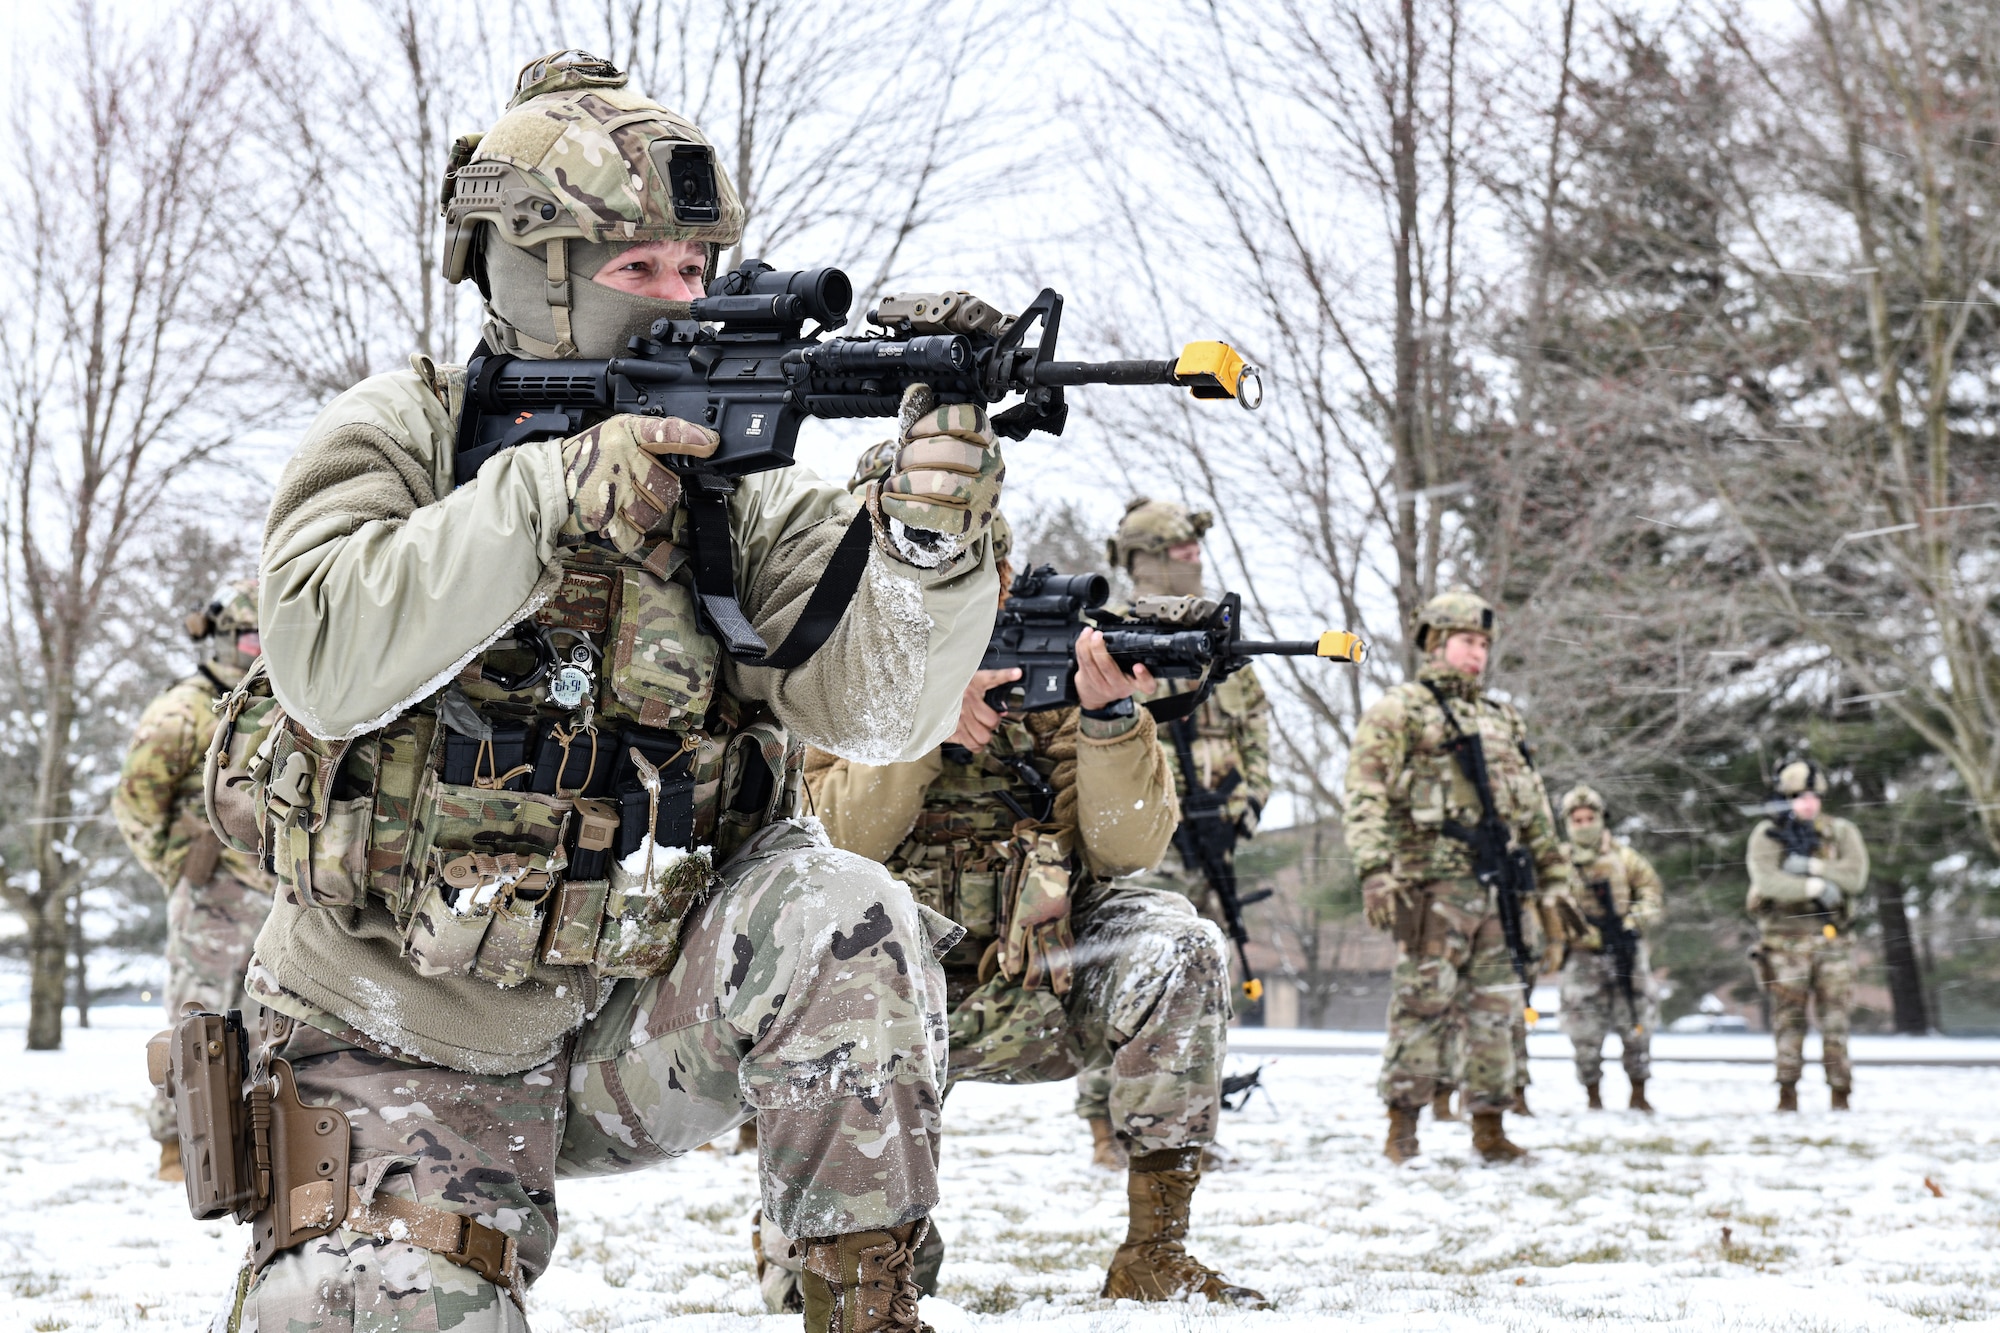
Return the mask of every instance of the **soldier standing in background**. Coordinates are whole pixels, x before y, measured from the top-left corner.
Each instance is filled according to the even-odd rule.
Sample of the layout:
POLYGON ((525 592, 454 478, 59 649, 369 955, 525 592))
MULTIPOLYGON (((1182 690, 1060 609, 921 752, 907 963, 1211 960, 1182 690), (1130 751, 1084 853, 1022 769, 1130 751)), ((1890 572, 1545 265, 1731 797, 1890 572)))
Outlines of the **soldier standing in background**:
POLYGON ((1650 1070, 1650 1035, 1658 1024, 1658 994, 1643 933, 1658 926, 1664 914, 1663 886, 1657 872, 1643 856, 1610 833, 1604 818, 1605 804, 1601 794, 1581 783, 1563 796, 1561 808, 1575 872, 1582 886, 1578 898, 1592 932, 1568 944, 1562 970, 1561 1011, 1563 1027, 1573 1043, 1578 1079, 1587 1089, 1589 1110, 1604 1109, 1600 1089, 1603 1043, 1608 1032, 1617 1032, 1621 1040, 1623 1066, 1631 1085, 1629 1109, 1652 1112, 1644 1091, 1650 1070))
POLYGON ((1780 1112, 1796 1112, 1809 999, 1814 1006, 1823 1041, 1823 1059, 1833 1110, 1848 1110, 1852 1081, 1848 1047, 1853 978, 1850 932, 1859 898, 1866 888, 1870 856, 1854 824, 1821 811, 1827 784, 1824 771, 1811 760, 1797 759, 1779 769, 1775 802, 1784 812, 1759 822, 1750 835, 1746 855, 1750 884, 1745 907, 1760 927, 1760 942, 1753 955, 1772 1002, 1780 1112))
POLYGON ((1475 738, 1482 748, 1497 816, 1539 872, 1535 901, 1521 903, 1523 944, 1537 954, 1544 939, 1571 939, 1583 930, 1571 890, 1574 879, 1539 775, 1530 762, 1525 725, 1513 706, 1490 698, 1481 689, 1495 623, 1492 606, 1468 590, 1454 589, 1427 602, 1414 625, 1415 644, 1425 656, 1416 680, 1394 687, 1365 712, 1355 734, 1346 781, 1346 834, 1370 925, 1394 931, 1399 946, 1379 1089, 1391 1118, 1384 1154, 1398 1164, 1418 1154, 1417 1113, 1453 1075, 1453 1029, 1457 1029, 1459 1077, 1477 1151, 1488 1161, 1511 1161, 1525 1152, 1505 1137, 1502 1117, 1517 1095, 1517 1059, 1511 1025, 1527 999, 1513 965, 1495 890, 1479 882, 1466 835, 1482 818, 1482 799, 1458 761, 1457 750, 1475 738))
MULTIPOLYGON (((171 686, 146 708, 137 725, 112 798, 113 818, 133 855, 167 892, 167 976, 163 999, 170 1023, 191 1002, 213 1012, 246 1008, 243 979, 256 937, 271 906, 271 880, 251 857, 222 846, 208 824, 203 791, 204 756, 218 724, 212 703, 235 686, 260 652, 255 579, 226 584, 206 607, 189 615, 186 624, 203 657, 195 673, 171 686)), ((150 1132, 160 1146, 159 1179, 173 1181, 183 1179, 178 1131, 170 1101, 157 1092, 148 1114, 150 1132)))
MULTIPOLYGON (((1191 786, 1224 795, 1220 817, 1237 839, 1252 837, 1270 793, 1269 752, 1269 704, 1253 667, 1247 667, 1221 682, 1191 717, 1159 727, 1159 738, 1185 812, 1191 786)), ((1135 595, 1201 596, 1203 569, 1201 539, 1214 523, 1208 511, 1193 512, 1178 503, 1140 497, 1129 501, 1115 536, 1106 543, 1111 565, 1129 574, 1135 595)), ((1099 1069, 1078 1077, 1077 1113, 1092 1129, 1094 1163, 1107 1170, 1125 1170, 1124 1157, 1109 1119, 1107 1074, 1099 1069)), ((1207 917, 1220 923, 1223 916, 1193 851, 1182 850, 1157 870, 1156 881, 1189 896, 1207 917)), ((1195 681, 1168 681, 1144 697, 1153 699, 1194 687, 1195 681)))

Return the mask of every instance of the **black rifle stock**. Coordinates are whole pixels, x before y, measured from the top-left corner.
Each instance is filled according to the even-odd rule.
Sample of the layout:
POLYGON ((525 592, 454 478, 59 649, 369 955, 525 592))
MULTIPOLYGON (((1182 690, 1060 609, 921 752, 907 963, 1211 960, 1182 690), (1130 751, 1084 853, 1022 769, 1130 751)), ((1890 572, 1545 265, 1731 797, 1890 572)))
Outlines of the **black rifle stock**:
POLYGON ((1445 834, 1466 843, 1472 855, 1475 878, 1493 892, 1512 966, 1521 983, 1524 1010, 1532 1022, 1535 1014, 1529 1003, 1537 960, 1526 944, 1522 913, 1536 892, 1536 871, 1526 848, 1514 846, 1510 830, 1499 816, 1480 734, 1463 731, 1444 694, 1433 684, 1426 683, 1441 707, 1451 735, 1448 743, 1459 766, 1481 802, 1481 817, 1472 828, 1448 819, 1440 826, 1445 834))

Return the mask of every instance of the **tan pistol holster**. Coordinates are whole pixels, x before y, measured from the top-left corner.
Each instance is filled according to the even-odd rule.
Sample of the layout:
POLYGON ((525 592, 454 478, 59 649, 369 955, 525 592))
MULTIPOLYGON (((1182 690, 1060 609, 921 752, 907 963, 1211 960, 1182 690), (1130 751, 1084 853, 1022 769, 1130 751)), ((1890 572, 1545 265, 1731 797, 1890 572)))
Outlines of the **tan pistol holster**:
POLYGON ((290 1063, 274 1058, 259 1076, 246 1078, 247 1036, 239 1011, 219 1014, 189 1008, 173 1028, 148 1042, 148 1075, 171 1097, 179 1130, 190 1214, 208 1221, 226 1214, 253 1225, 253 1258, 259 1269, 279 1250, 328 1233, 341 1224, 348 1210, 349 1121, 339 1109, 301 1104, 290 1063))
POLYGON ((366 1201, 348 1184, 351 1138, 348 1116, 337 1108, 306 1105, 300 1102, 291 1063, 275 1056, 262 1074, 246 1078, 249 1045, 240 1013, 216 1014, 189 1008, 171 1030, 153 1036, 147 1049, 150 1080, 171 1097, 181 1138, 189 1208, 195 1219, 208 1220, 228 1215, 253 1225, 250 1265, 259 1272, 279 1253, 342 1227, 381 1239, 406 1242, 470 1269, 521 1299, 515 1240, 478 1219, 378 1193, 366 1201))

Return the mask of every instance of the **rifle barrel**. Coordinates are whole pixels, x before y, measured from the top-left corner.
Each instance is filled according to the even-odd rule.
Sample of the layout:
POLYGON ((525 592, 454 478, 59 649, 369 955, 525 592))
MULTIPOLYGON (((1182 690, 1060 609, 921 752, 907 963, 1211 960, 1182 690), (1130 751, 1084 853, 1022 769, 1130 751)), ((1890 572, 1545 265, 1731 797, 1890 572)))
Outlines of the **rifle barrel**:
POLYGON ((1243 641, 1234 646, 1239 654, 1312 656, 1318 653, 1318 641, 1243 641))
POLYGON ((1264 654, 1269 655, 1315 656, 1357 664, 1365 660, 1369 646, 1355 634, 1345 631, 1328 631, 1311 641, 1245 641, 1233 646, 1238 655, 1264 654))
POLYGON ((1101 362, 1051 361, 1042 363, 1033 369, 1033 380, 1036 385, 1122 384, 1127 385, 1176 384, 1175 371, 1177 360, 1128 360, 1101 362))

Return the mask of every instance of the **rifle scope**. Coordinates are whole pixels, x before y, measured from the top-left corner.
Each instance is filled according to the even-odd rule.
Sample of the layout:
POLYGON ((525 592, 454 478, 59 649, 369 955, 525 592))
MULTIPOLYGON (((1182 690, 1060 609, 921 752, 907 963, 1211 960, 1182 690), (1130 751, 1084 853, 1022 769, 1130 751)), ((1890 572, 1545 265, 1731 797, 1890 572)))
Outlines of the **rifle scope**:
POLYGON ((1068 614, 1074 611, 1094 609, 1104 604, 1109 595, 1109 584, 1104 576, 1092 573, 1058 575, 1052 565, 1043 565, 1017 576, 1009 594, 1008 607, 1019 614, 1068 614))
POLYGON ((824 325, 843 324, 852 303, 852 285, 844 271, 831 267, 781 272, 764 265, 754 271, 747 265, 721 278, 714 293, 691 302, 691 317, 702 322, 725 322, 740 328, 796 324, 809 320, 824 325))

